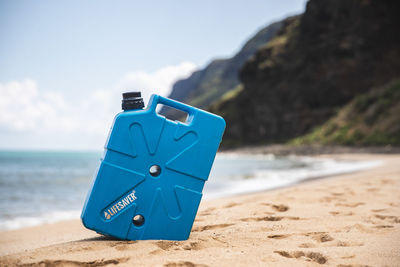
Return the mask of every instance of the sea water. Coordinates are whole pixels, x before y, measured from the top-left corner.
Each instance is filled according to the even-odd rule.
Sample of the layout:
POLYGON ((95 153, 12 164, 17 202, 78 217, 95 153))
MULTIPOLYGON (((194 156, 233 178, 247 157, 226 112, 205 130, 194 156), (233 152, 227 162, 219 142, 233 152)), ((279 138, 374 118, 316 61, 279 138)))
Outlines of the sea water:
MULTIPOLYGON (((102 154, 101 152, 74 152, 60 151, 56 152, 40 151, 0 151, 0 230, 7 230, 70 219, 78 218, 86 195, 102 154)), ((377 161, 359 161, 355 162, 292 156, 286 157, 276 157, 272 155, 254 155, 231 153, 218 153, 208 180, 203 191, 205 199, 212 199, 220 197, 277 188, 290 185, 308 179, 348 172, 352 172, 379 165, 377 161)))

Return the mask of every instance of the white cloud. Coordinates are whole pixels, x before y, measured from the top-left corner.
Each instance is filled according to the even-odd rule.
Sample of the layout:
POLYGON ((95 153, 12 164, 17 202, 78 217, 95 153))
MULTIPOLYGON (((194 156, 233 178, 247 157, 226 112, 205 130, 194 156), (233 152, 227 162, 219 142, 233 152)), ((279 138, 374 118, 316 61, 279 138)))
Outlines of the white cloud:
POLYGON ((171 87, 176 80, 188 77, 195 69, 196 67, 193 63, 189 62, 182 62, 181 64, 174 66, 168 66, 151 73, 140 71, 133 71, 128 73, 118 82, 117 86, 120 92, 130 90, 134 91, 138 90, 142 91, 142 95, 147 102, 151 94, 157 94, 165 96, 169 94, 171 87))
POLYGON ((167 66, 151 73, 140 71, 132 71, 122 76, 112 88, 98 89, 86 93, 85 97, 68 101, 64 94, 57 92, 41 90, 36 82, 30 78, 20 81, 12 81, 5 83, 0 83, 0 133, 3 137, 0 141, 0 147, 12 147, 9 141, 16 139, 7 137, 7 135, 17 134, 25 137, 14 146, 21 148, 21 145, 30 148, 33 142, 37 143, 43 141, 43 144, 59 144, 58 148, 80 146, 77 144, 90 144, 100 149, 104 142, 109 128, 116 113, 120 111, 121 93, 125 91, 141 91, 146 104, 151 94, 155 93, 164 96, 168 95, 174 82, 179 79, 185 78, 193 72, 196 66, 188 61, 174 66, 167 66), (77 135, 78 140, 71 138, 77 135), (41 137, 47 140, 37 140, 41 137), (70 143, 76 140, 76 144, 70 143), (31 139, 35 136, 36 140, 31 139))
POLYGON ((47 124, 52 117, 54 117, 57 111, 65 107, 63 100, 63 96, 55 93, 45 92, 47 93, 40 92, 36 82, 30 79, 27 79, 20 82, 16 81, 12 81, 5 84, 0 84, 0 125, 7 128, 22 131, 27 131, 41 128, 47 124), (56 101, 53 104, 52 100, 56 101))

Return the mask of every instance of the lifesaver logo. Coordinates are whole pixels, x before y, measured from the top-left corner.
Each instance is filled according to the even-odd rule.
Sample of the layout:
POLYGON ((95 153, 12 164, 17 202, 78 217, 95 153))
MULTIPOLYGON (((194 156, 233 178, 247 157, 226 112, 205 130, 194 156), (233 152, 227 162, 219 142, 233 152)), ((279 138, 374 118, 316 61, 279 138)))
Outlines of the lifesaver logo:
POLYGON ((109 220, 127 207, 131 205, 137 198, 135 195, 135 190, 133 190, 133 191, 124 197, 105 209, 103 212, 103 215, 105 220, 109 220))

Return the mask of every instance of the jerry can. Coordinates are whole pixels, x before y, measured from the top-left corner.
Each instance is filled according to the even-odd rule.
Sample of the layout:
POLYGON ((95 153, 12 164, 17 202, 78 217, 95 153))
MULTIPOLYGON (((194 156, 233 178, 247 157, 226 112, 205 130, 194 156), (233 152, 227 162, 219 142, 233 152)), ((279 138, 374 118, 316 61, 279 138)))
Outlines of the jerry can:
POLYGON ((147 108, 143 109, 144 105, 140 92, 123 93, 122 107, 124 111, 116 115, 106 143, 104 153, 83 207, 81 218, 84 226, 102 234, 128 240, 158 239, 173 240, 184 240, 188 239, 202 196, 203 186, 208 177, 225 128, 225 122, 223 118, 200 109, 157 95, 152 95, 147 108), (188 114, 187 122, 173 121, 157 113, 156 108, 159 103, 182 111, 188 114))

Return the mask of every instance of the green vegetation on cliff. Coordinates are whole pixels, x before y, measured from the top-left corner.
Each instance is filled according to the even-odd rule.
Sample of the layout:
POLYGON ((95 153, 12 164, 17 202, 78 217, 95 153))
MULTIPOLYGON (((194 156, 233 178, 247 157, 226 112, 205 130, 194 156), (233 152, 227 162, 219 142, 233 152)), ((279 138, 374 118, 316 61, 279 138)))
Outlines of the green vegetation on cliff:
POLYGON ((316 143, 326 145, 400 145, 400 79, 397 79, 382 87, 373 89, 367 93, 358 96, 338 112, 338 114, 322 125, 317 127, 310 133, 304 136, 293 139, 290 143, 295 145, 302 144, 314 144, 316 143))

